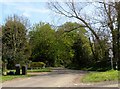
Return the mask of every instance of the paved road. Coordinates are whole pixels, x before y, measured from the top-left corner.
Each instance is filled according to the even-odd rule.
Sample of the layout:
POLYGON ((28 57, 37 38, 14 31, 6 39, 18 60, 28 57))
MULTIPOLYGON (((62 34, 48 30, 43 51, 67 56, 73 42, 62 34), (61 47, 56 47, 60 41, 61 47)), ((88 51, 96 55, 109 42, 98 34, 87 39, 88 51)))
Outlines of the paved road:
POLYGON ((37 76, 29 77, 30 78, 17 79, 5 82, 2 85, 2 87, 92 87, 96 86, 95 87, 101 86, 105 87, 103 86, 108 87, 118 87, 117 82, 114 82, 110 84, 111 83, 108 83, 104 84, 106 83, 94 84, 88 84, 90 83, 85 84, 81 83, 80 80, 84 74, 85 75, 87 73, 86 71, 72 70, 58 68, 54 68, 52 72, 49 73, 39 74, 37 76))

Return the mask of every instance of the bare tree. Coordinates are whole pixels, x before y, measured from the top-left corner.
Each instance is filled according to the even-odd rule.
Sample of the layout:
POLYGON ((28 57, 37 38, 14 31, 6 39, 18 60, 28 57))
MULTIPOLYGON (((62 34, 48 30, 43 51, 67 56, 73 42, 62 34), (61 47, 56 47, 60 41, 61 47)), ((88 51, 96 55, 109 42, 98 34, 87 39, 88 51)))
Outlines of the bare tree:
POLYGON ((99 37, 98 36, 94 30, 91 26, 91 24, 89 24, 86 20, 81 14, 81 13, 84 8, 85 7, 89 5, 89 3, 83 3, 77 2, 77 3, 72 0, 73 1, 61 3, 57 2, 49 2, 48 4, 50 9, 56 13, 63 15, 69 18, 75 18, 81 21, 83 25, 83 27, 85 27, 89 28, 89 29, 94 35, 99 42, 99 37))
MULTIPOLYGON (((118 58, 117 56, 119 52, 120 51, 117 51, 118 48, 116 47, 119 47, 119 34, 118 36, 120 26, 119 15, 120 12, 119 11, 120 6, 119 2, 103 2, 105 1, 99 2, 93 2, 89 3, 85 2, 76 2, 73 0, 68 1, 70 2, 49 2, 48 5, 50 9, 54 12, 58 14, 63 15, 69 18, 75 18, 79 20, 81 23, 82 21, 82 26, 87 27, 96 38, 100 45, 100 39, 105 38, 107 36, 110 40, 111 38, 112 44, 112 46, 114 58, 114 62, 116 62, 118 58), (89 9, 92 11, 90 12, 95 14, 92 16, 86 13, 89 13, 89 9), (93 5, 94 6, 94 10, 90 9, 90 7, 91 9, 93 5), (86 11, 88 12, 85 12, 86 11)), ((102 46, 101 47, 102 49, 102 46)))
POLYGON ((111 36, 112 40, 111 39, 112 43, 112 49, 113 53, 114 65, 116 62, 116 65, 119 58, 119 54, 120 56, 119 52, 120 54, 119 49, 119 39, 120 41, 119 35, 120 31, 119 33, 120 25, 120 20, 119 22, 120 16, 119 18, 120 12, 120 2, 110 2, 104 3, 106 2, 100 2, 103 7, 102 10, 104 12, 103 16, 106 18, 103 18, 107 20, 104 21, 105 26, 106 24, 106 29, 110 31, 111 36))
MULTIPOLYGON (((119 60, 120 56, 120 1, 117 3, 115 3, 115 8, 117 12, 117 32, 118 30, 117 35, 117 43, 118 51, 117 49, 118 53, 117 51, 118 56, 117 54, 117 59, 118 65, 120 63, 120 58, 119 60)), ((119 70, 120 68, 119 66, 118 66, 119 70)))

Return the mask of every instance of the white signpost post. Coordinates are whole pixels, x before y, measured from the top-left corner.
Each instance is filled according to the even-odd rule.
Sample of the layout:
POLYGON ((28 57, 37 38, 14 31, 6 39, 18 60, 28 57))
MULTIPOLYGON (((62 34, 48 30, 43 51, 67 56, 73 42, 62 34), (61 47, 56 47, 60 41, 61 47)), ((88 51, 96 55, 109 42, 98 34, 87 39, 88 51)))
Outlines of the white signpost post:
POLYGON ((113 62, 112 57, 113 59, 113 54, 112 49, 109 49, 109 55, 111 62, 111 67, 113 70, 113 62))

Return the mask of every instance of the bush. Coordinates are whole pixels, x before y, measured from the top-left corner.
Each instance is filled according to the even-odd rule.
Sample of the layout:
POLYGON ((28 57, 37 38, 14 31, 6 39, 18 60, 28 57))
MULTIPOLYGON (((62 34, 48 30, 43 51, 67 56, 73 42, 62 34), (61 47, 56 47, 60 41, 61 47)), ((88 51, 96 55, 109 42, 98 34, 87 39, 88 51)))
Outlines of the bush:
POLYGON ((43 68, 41 67, 45 67, 45 63, 41 62, 32 62, 30 65, 30 67, 34 68, 38 67, 43 68))

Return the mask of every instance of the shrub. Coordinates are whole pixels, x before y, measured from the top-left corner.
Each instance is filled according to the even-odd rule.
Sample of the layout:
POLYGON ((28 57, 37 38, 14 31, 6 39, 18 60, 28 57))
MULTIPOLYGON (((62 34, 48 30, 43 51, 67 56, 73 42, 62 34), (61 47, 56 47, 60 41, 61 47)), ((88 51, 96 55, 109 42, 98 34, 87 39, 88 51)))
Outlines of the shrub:
POLYGON ((32 62, 30 65, 30 67, 34 68, 39 67, 41 68, 45 66, 45 63, 41 62, 32 62))

